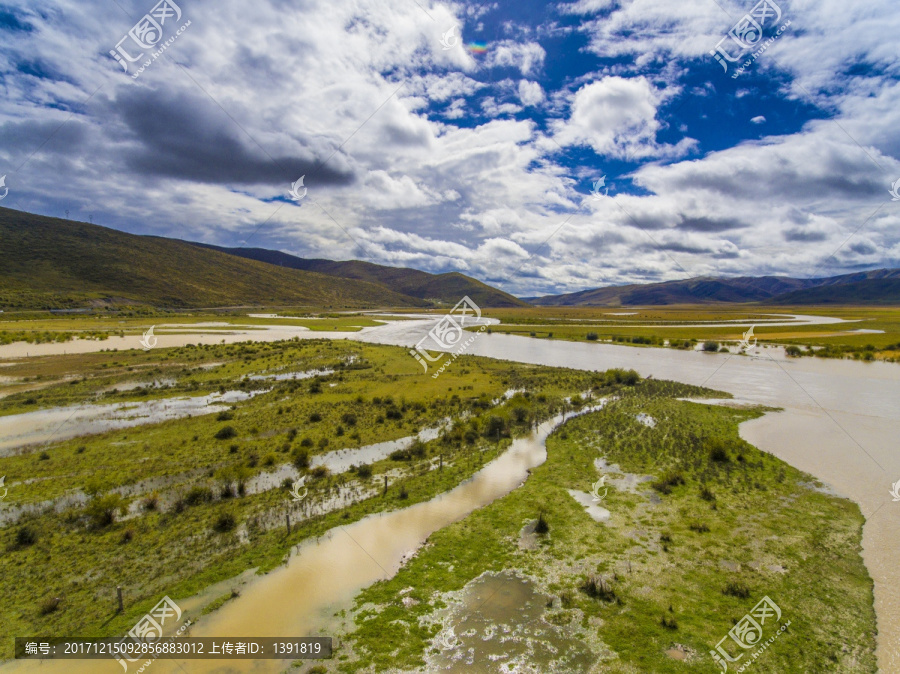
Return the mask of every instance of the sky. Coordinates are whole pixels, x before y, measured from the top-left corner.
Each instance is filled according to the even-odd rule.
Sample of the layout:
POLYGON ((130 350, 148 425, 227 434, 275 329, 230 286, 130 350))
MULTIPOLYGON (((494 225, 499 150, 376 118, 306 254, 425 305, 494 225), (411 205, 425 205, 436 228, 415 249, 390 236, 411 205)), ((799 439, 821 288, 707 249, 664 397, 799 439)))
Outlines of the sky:
POLYGON ((305 258, 355 259, 434 272, 459 271, 523 297, 607 286, 709 276, 787 275, 805 279, 900 265, 900 11, 895 0, 764 0, 758 3, 730 0, 602 0, 439 3, 425 0, 149 0, 51 0, 0 4, 0 190, 0 206, 148 234, 229 246, 279 249, 305 258))

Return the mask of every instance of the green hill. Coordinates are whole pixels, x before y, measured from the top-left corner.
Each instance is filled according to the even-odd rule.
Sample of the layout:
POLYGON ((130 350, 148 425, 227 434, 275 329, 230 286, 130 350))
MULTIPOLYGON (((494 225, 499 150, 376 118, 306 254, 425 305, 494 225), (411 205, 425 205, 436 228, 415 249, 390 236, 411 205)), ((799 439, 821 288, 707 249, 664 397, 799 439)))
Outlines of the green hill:
POLYGON ((508 307, 527 306, 526 302, 477 280, 456 272, 440 274, 432 274, 415 269, 390 267, 363 261, 340 261, 301 258, 278 251, 256 248, 225 248, 203 244, 195 244, 203 247, 280 266, 325 274, 346 279, 355 279, 379 284, 408 296, 440 304, 454 304, 467 294, 478 306, 491 307, 508 307))
POLYGON ((99 226, 0 208, 0 309, 39 309, 138 304, 172 308, 219 307, 241 305, 286 305, 325 308, 427 307, 426 301, 397 292, 381 284, 289 268, 283 268, 170 239, 129 234, 99 226))

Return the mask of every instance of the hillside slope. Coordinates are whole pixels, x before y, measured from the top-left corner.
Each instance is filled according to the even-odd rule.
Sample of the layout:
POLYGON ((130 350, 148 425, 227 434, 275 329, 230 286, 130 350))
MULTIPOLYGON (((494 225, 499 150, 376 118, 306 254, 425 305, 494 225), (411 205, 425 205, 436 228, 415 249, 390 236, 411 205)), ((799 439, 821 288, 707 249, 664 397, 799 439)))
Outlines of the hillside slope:
POLYGON ((868 303, 893 303, 897 301, 890 281, 900 279, 900 269, 882 269, 827 278, 807 279, 769 276, 761 277, 715 278, 708 277, 648 284, 636 284, 608 287, 552 296, 529 298, 533 304, 547 306, 654 306, 680 304, 771 302, 786 304, 813 304, 828 303, 827 298, 840 298, 841 303, 854 302, 854 286, 864 293, 859 300, 868 303))
POLYGON ((182 241, 148 236, 138 236, 90 224, 35 215, 0 207, 0 308, 72 308, 108 303, 120 304, 145 304, 161 307, 179 308, 245 305, 300 305, 318 308, 424 307, 425 302, 363 280, 343 279, 312 272, 280 267, 198 247, 182 241))
POLYGON ((388 289, 416 298, 446 304, 454 304, 467 295, 481 307, 504 307, 527 306, 526 302, 477 280, 456 272, 440 274, 433 274, 410 268, 396 268, 363 261, 335 261, 324 259, 306 259, 278 251, 256 248, 227 248, 201 244, 195 245, 242 257, 285 267, 320 273, 341 278, 355 279, 384 285, 388 289))
POLYGON ((874 278, 852 283, 834 285, 830 284, 780 295, 772 299, 770 303, 785 305, 843 305, 854 304, 877 305, 900 305, 900 278, 874 278))

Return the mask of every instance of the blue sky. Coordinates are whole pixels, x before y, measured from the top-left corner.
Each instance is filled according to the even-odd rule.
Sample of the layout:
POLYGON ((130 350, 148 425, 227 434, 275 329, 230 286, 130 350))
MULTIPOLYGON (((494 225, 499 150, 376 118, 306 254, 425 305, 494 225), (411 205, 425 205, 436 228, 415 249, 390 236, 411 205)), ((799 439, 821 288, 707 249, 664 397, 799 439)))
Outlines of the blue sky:
POLYGON ((575 2, 435 3, 422 0, 182 1, 173 3, 54 0, 0 5, 0 172, 9 190, 1 206, 87 221, 135 233, 171 236, 223 245, 277 248, 303 257, 354 258, 436 272, 461 271, 523 296, 707 275, 828 275, 900 264, 900 204, 889 192, 900 176, 900 67, 895 56, 900 13, 888 0, 849 4, 836 0, 761 3, 702 0, 687 6, 662 0, 579 0, 575 2), (157 17, 161 36, 136 30, 142 46, 128 32, 147 14, 157 17), (719 46, 735 60, 726 71, 709 52, 719 46), (303 174, 307 195, 292 201, 289 189, 303 174), (606 184, 596 198, 590 191, 600 177, 606 184), (766 44, 744 72, 737 68, 766 44))

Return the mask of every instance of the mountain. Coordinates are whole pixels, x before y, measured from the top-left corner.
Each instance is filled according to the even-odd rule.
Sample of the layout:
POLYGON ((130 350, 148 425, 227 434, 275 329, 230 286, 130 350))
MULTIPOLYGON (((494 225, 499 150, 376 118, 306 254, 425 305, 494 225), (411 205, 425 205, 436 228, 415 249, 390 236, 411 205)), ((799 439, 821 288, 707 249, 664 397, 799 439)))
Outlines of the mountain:
POLYGON ((867 279, 860 281, 836 285, 826 285, 780 295, 773 299, 770 303, 786 305, 900 305, 900 275, 890 278, 867 279))
POLYGON ((384 284, 283 267, 203 248, 179 240, 130 234, 95 225, 31 214, 0 207, 0 309, 40 309, 116 305, 146 305, 171 308, 280 305, 338 308, 427 307, 427 301, 395 291, 384 284))
POLYGON ((566 294, 525 299, 536 305, 551 306, 653 306, 686 304, 764 302, 781 304, 870 303, 898 303, 895 284, 900 278, 900 269, 881 269, 826 278, 806 279, 773 276, 724 278, 704 277, 679 281, 606 287, 566 294))
POLYGON ((382 285, 395 291, 414 298, 431 302, 454 305, 467 294, 480 307, 504 307, 527 306, 526 302, 472 278, 456 272, 439 274, 432 274, 415 269, 390 267, 363 261, 338 261, 300 258, 283 252, 256 248, 227 248, 203 244, 195 244, 202 247, 241 257, 284 267, 314 272, 345 279, 354 279, 382 285))

